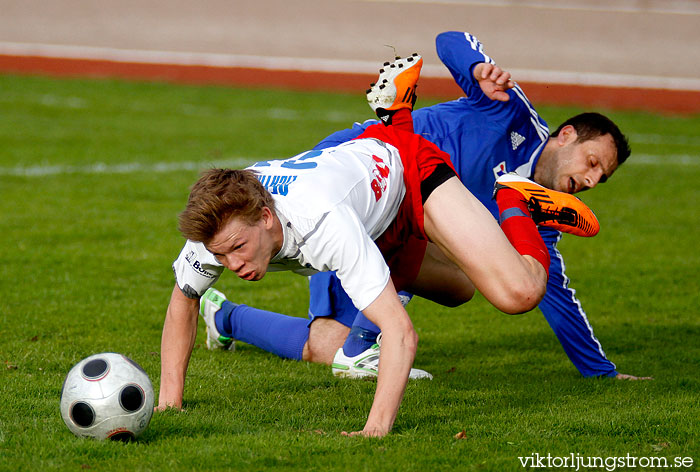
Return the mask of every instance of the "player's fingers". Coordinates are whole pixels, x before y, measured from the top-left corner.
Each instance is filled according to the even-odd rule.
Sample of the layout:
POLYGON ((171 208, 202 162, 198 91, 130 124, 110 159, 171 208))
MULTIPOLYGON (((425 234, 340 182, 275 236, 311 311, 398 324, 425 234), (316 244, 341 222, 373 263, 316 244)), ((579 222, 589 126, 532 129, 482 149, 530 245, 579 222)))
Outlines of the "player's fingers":
POLYGON ((504 72, 500 67, 493 65, 490 74, 489 79, 493 81, 493 82, 497 82, 501 76, 504 72))
POLYGON ((495 100, 504 102, 509 101, 510 97, 506 92, 502 91, 494 91, 493 96, 492 98, 495 100))
POLYGON ((489 78, 492 73, 494 66, 493 64, 486 63, 482 63, 481 71, 481 80, 485 80, 485 79, 489 78))
POLYGON ((511 74, 509 72, 505 71, 501 71, 501 72, 498 76, 494 81, 496 84, 504 86, 509 82, 511 78, 511 74))
POLYGON ((183 408, 172 405, 159 405, 154 407, 154 412, 161 412, 169 410, 173 410, 182 412, 186 411, 183 408))

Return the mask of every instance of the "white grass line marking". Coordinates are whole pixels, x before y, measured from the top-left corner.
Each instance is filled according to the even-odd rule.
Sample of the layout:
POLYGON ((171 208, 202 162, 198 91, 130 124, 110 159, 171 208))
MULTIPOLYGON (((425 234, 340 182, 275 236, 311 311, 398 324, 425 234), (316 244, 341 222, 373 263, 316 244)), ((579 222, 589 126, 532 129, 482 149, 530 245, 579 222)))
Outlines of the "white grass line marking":
POLYGON ((673 145, 678 145, 696 147, 700 147, 700 137, 696 136, 682 135, 670 135, 643 133, 630 133, 628 136, 631 142, 635 144, 650 144, 673 145))
POLYGON ((97 163, 86 165, 53 165, 31 166, 0 167, 0 176, 31 177, 40 177, 79 174, 96 174, 113 175, 143 173, 152 173, 156 174, 183 171, 196 171, 214 167, 244 168, 257 161, 267 160, 263 158, 256 159, 252 158, 233 158, 233 159, 214 161, 210 162, 200 161, 170 162, 142 163, 136 162, 112 165, 103 163, 97 163))
POLYGON ((676 154, 662 155, 664 156, 649 154, 637 154, 633 153, 626 162, 625 165, 630 164, 650 165, 667 166, 677 165, 686 166, 700 166, 700 155, 676 154))
MULTIPOLYGON (((375 75, 377 65, 375 61, 343 60, 324 58, 281 57, 171 51, 137 50, 71 45, 60 45, 37 43, 0 42, 0 55, 17 56, 32 56, 65 59, 103 60, 116 62, 186 66, 235 67, 273 70, 291 70, 311 72, 359 73, 375 75)), ((512 77, 521 82, 528 82, 592 86, 627 87, 696 91, 700 91, 700 79, 696 78, 597 73, 583 73, 567 71, 542 71, 527 69, 511 69, 512 77)), ((421 73, 422 77, 451 78, 450 74, 444 66, 435 64, 425 64, 421 73)))
MULTIPOLYGON (((82 166, 58 165, 0 167, 0 177, 39 177, 73 175, 81 174, 86 175, 116 175, 142 173, 152 173, 157 174, 184 171, 198 171, 213 167, 244 168, 257 161, 268 160, 264 158, 244 158, 240 157, 231 159, 208 162, 200 161, 170 162, 142 163, 136 162, 111 165, 103 163, 96 163, 82 166)), ((700 166, 700 155, 691 155, 683 154, 669 155, 633 154, 626 163, 632 164, 665 166, 667 165, 700 166)))

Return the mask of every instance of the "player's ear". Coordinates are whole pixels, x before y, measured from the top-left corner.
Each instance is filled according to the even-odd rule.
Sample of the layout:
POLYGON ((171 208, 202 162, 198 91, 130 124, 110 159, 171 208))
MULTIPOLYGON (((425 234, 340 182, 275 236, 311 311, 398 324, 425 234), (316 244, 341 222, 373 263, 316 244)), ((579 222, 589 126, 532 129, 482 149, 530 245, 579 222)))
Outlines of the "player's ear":
POLYGON ((274 213, 269 207, 265 206, 262 208, 261 215, 261 219, 263 222, 265 228, 268 229, 272 228, 274 221, 274 213))
POLYGON ((571 125, 567 125, 562 128, 557 136, 557 142, 562 146, 575 142, 577 138, 577 133, 575 128, 571 125))

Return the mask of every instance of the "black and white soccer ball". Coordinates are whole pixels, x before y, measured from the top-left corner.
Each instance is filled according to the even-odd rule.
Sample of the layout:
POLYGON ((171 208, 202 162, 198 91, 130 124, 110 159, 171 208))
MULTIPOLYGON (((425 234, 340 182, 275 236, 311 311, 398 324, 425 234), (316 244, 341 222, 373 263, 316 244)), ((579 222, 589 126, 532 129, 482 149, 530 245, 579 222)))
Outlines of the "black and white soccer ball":
POLYGON ((92 355, 78 362, 68 373, 63 386, 60 405, 62 417, 68 428, 77 436, 127 441, 134 439, 146 429, 153 414, 154 400, 154 391, 147 373, 135 362, 121 354, 108 352, 92 355))

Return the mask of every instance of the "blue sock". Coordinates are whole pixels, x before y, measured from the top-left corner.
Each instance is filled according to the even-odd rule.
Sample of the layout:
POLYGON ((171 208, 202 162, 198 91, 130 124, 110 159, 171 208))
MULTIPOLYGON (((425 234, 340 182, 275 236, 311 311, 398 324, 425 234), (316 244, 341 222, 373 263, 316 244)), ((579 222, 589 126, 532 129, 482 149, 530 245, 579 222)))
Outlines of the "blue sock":
POLYGON ((253 345, 283 358, 302 360, 303 349, 309 337, 308 319, 294 317, 258 309, 245 305, 239 305, 225 300, 220 310, 215 314, 215 322, 218 330, 222 334, 253 345))
POLYGON ((399 293, 398 291, 399 298, 403 305, 406 306, 414 296, 413 294, 405 291, 400 291, 399 293))
MULTIPOLYGON (((378 327, 364 316, 359 310, 348 336, 343 346, 343 351, 346 356, 353 357, 363 352, 376 343, 376 339, 380 331, 378 327)), ((399 292, 400 300, 403 296, 402 304, 406 305, 412 298, 413 294, 403 291, 399 292)))
POLYGON ((346 340, 343 346, 343 351, 346 356, 353 357, 363 352, 376 343, 376 339, 380 331, 378 327, 364 316, 359 310, 357 315, 346 340))

